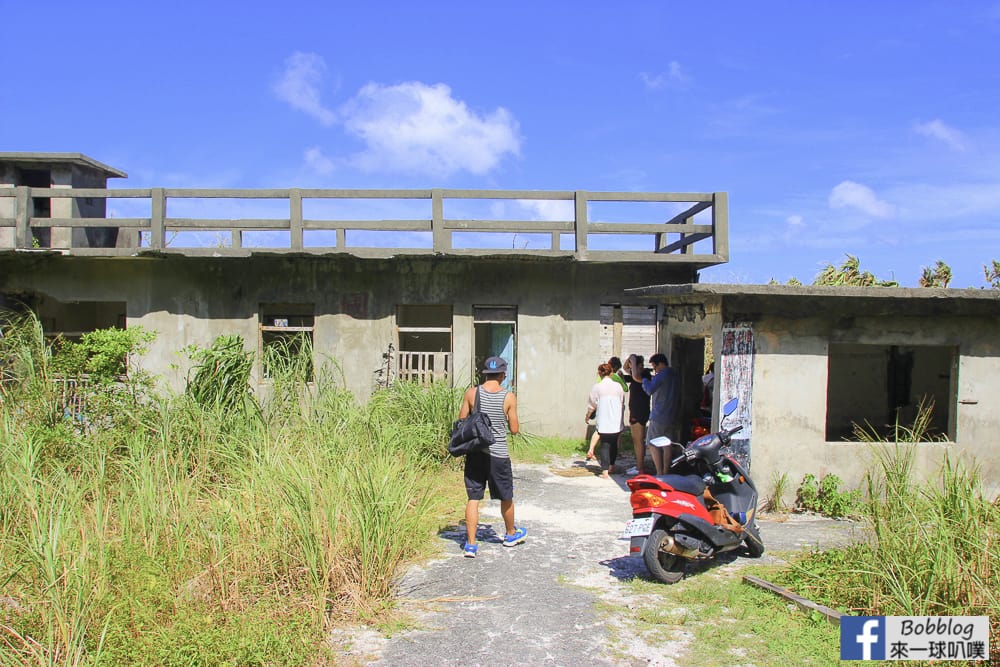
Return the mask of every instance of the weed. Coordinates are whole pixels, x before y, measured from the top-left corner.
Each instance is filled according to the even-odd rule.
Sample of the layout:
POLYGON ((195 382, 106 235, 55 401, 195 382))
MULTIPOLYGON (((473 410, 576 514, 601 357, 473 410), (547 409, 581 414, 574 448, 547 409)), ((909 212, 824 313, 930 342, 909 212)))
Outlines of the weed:
POLYGON ((984 497, 977 465, 958 462, 945 455, 939 475, 924 483, 914 479, 915 447, 926 440, 928 419, 925 406, 912 426, 897 426, 890 440, 870 439, 876 463, 866 476, 866 501, 857 506, 870 531, 870 539, 861 544, 822 553, 809 554, 794 561, 788 568, 772 573, 771 579, 813 600, 853 614, 921 616, 925 615, 990 616, 993 635, 1000 627, 1000 570, 995 566, 1000 560, 1000 506, 984 497))
POLYGON ((780 475, 776 473, 774 476, 771 496, 766 500, 763 510, 769 512, 783 512, 788 509, 783 499, 788 489, 789 479, 787 473, 781 473, 780 475))
POLYGON ((826 474, 818 483, 815 475, 806 474, 798 490, 795 508, 801 511, 809 511, 836 518, 854 515, 861 501, 861 494, 859 490, 843 491, 840 488, 842 481, 836 474, 826 474))
MULTIPOLYGON (((90 429, 74 429, 61 413, 54 381, 53 354, 36 320, 29 316, 6 319, 0 346, 0 568, 5 605, 0 606, 0 664, 320 664, 327 625, 343 617, 391 624, 394 580, 401 566, 419 555, 455 506, 455 475, 439 466, 458 401, 449 387, 422 388, 401 383, 361 407, 338 381, 334 367, 322 366, 309 376, 291 356, 286 369, 272 363, 273 383, 284 383, 261 407, 249 392, 248 376, 254 360, 239 337, 222 337, 206 350, 190 349, 193 362, 186 393, 115 404, 119 414, 101 413, 113 403, 97 401, 87 404, 90 429)), ((110 350, 122 334, 92 338, 110 350)), ((77 363, 95 358, 73 347, 77 363)), ((121 368, 110 363, 103 366, 112 375, 121 368)))
POLYGON ((767 665, 836 665, 839 636, 836 628, 823 620, 812 618, 790 610, 778 599, 764 591, 740 584, 737 573, 706 573, 669 587, 635 579, 629 586, 637 596, 641 595, 645 602, 633 605, 629 614, 644 635, 655 631, 649 638, 661 644, 689 633, 694 635, 685 642, 685 653, 677 660, 686 665, 754 664, 767 665))

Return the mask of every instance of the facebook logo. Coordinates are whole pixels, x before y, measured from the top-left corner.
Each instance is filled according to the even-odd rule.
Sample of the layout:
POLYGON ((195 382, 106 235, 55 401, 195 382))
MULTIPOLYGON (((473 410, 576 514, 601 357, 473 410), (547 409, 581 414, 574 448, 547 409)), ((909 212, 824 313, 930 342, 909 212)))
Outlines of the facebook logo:
POLYGON ((885 616, 842 616, 840 622, 840 660, 885 660, 886 634, 885 616))

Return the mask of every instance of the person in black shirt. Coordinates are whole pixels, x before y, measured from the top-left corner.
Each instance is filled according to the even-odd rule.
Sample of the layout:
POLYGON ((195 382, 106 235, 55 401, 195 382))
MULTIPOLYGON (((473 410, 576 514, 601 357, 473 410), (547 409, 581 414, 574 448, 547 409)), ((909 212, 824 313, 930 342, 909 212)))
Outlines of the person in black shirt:
POLYGON ((651 378, 651 371, 644 367, 644 358, 640 355, 633 354, 628 357, 623 366, 629 378, 628 400, 629 404, 629 424, 636 460, 636 468, 628 470, 629 474, 640 474, 644 471, 646 426, 650 413, 650 397, 643 389, 641 380, 651 378), (633 369, 639 370, 634 375, 638 375, 640 379, 636 381, 633 376, 633 369))

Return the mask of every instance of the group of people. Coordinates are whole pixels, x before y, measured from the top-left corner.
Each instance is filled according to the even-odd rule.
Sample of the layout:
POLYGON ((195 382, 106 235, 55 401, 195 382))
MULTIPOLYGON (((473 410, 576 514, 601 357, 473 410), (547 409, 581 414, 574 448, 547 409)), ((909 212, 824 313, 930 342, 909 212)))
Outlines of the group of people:
POLYGON ((620 436, 624 429, 627 397, 629 427, 636 460, 636 467, 626 472, 631 475, 647 472, 645 462, 647 451, 652 459, 655 474, 660 475, 667 473, 674 447, 657 447, 650 443, 661 435, 677 441, 677 426, 679 399, 679 381, 677 372, 671 368, 665 355, 657 352, 648 359, 652 368, 645 368, 643 356, 631 354, 623 365, 618 357, 613 357, 597 367, 599 379, 593 386, 588 396, 586 422, 595 426, 587 455, 588 460, 599 459, 602 478, 608 478, 615 470, 620 436))

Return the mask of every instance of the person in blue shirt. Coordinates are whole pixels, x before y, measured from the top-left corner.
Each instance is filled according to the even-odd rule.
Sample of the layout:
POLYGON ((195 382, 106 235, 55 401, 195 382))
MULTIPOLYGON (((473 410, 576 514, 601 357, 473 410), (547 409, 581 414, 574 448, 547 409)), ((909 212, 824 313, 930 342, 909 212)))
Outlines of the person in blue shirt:
POLYGON ((673 440, 677 438, 676 428, 679 408, 679 377, 677 372, 669 366, 666 356, 661 353, 655 353, 649 360, 655 374, 649 379, 643 379, 640 374, 642 370, 632 365, 633 380, 641 383, 643 390, 651 397, 649 421, 647 426, 645 443, 653 460, 657 475, 666 474, 671 460, 682 452, 682 446, 676 442, 669 447, 657 447, 649 445, 652 440, 661 436, 666 436, 673 440))

